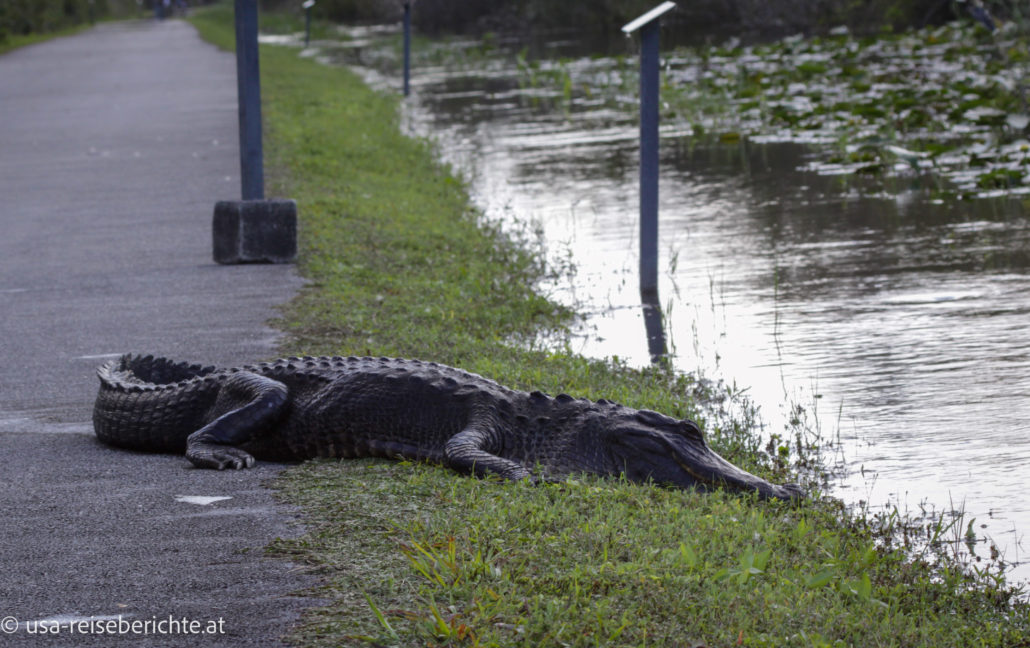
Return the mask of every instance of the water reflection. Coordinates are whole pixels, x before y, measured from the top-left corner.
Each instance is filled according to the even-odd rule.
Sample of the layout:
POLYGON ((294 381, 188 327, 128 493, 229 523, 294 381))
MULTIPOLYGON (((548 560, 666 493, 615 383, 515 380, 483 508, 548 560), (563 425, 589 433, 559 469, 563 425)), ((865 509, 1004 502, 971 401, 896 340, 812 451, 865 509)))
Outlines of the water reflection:
POLYGON ((664 328, 663 316, 657 292, 646 291, 641 293, 642 309, 645 333, 650 359, 653 364, 665 363, 668 358, 668 350, 664 328))

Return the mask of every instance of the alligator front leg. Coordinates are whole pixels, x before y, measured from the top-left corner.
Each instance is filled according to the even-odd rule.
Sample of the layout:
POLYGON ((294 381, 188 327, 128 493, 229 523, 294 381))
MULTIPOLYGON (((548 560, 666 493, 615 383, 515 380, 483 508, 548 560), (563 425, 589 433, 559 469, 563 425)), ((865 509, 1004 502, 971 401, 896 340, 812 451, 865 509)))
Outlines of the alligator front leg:
POLYGON ((536 481, 531 472, 524 466, 514 461, 496 455, 497 447, 494 431, 490 425, 472 423, 461 432, 450 438, 445 445, 446 464, 455 470, 474 474, 480 477, 495 474, 507 480, 518 481, 526 478, 536 481))
POLYGON ((240 372, 231 375, 220 389, 213 411, 223 413, 214 420, 192 434, 187 439, 186 456, 196 467, 222 469, 229 467, 239 469, 253 466, 255 460, 250 454, 235 446, 245 443, 274 421, 287 399, 288 393, 285 384, 263 376, 247 372, 240 372))

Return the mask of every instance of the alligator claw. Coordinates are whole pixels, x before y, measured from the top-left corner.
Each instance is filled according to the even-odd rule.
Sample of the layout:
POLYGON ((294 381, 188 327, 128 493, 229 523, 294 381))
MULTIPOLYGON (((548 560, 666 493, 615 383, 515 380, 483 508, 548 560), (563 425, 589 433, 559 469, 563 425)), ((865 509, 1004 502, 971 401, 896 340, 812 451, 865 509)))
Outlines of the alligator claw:
POLYGON ((788 495, 783 499, 794 500, 804 499, 806 494, 804 489, 800 484, 794 483, 783 484, 782 489, 788 495))
POLYGON ((188 449, 186 456, 196 467, 223 470, 227 468, 238 469, 251 468, 255 463, 254 457, 245 451, 233 447, 219 446, 215 444, 192 444, 188 449))

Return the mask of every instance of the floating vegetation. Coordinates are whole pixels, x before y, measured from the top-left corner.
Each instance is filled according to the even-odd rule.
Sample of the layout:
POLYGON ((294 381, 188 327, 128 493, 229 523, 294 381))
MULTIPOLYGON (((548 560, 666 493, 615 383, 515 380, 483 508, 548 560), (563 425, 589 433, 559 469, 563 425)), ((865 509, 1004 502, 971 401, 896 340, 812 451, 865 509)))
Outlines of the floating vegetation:
MULTIPOLYGON (((743 46, 738 40, 714 47, 678 48, 663 58, 662 97, 663 132, 712 139, 731 145, 745 138, 758 142, 794 142, 811 146, 814 154, 804 169, 824 175, 861 175, 874 181, 862 185, 880 194, 876 179, 912 178, 940 199, 1030 195, 1030 52, 1027 26, 1012 22, 991 33, 981 25, 958 22, 901 34, 855 37, 842 27, 821 38, 790 37, 773 43, 743 46)), ((521 98, 537 108, 552 109, 572 120, 581 113, 590 120, 603 111, 608 122, 630 122, 636 118, 639 77, 635 55, 560 57, 558 52, 576 48, 569 40, 533 44, 487 32, 481 39, 418 39, 413 50, 416 78, 434 77, 433 70, 461 71, 489 83, 492 93, 499 83, 512 82, 521 98)), ((399 36, 393 32, 345 43, 339 61, 374 67, 392 76, 400 62, 399 36)), ((635 43, 627 40, 627 52, 635 43)))
MULTIPOLYGON (((717 47, 678 48, 663 58, 662 115, 665 130, 732 143, 746 137, 757 142, 793 142, 811 145, 816 153, 805 169, 826 175, 860 174, 874 178, 917 177, 941 199, 1030 194, 1030 110, 1027 98, 1030 70, 1026 31, 1013 22, 992 33, 978 25, 954 23, 898 35, 890 34, 859 38, 840 28, 823 38, 790 37, 773 43, 745 46, 733 41, 717 47)), ((483 40, 428 41, 416 50, 416 65, 516 77, 520 90, 535 104, 544 102, 568 116, 606 106, 633 120, 638 103, 638 71, 635 56, 619 56, 570 58, 530 56, 523 43, 487 34, 483 40)))
MULTIPOLYGON (((843 32, 829 39, 790 39, 773 45, 742 49, 728 55, 721 69, 738 79, 728 96, 740 129, 757 139, 831 144, 829 153, 812 162, 809 168, 820 173, 859 173, 893 175, 925 175, 940 181, 935 188, 965 197, 1029 192, 1027 126, 1030 122, 1024 93, 1028 70, 1025 52, 1014 39, 995 38, 980 28, 948 25, 895 37, 856 39, 843 32)), ((687 85, 671 81, 670 87, 687 85)))
MULTIPOLYGON (((1012 24, 994 35, 981 28, 956 23, 899 35, 857 38, 840 28, 826 38, 803 39, 797 36, 766 45, 741 46, 737 43, 700 50, 677 50, 666 57, 662 93, 665 120, 677 120, 689 125, 694 134, 732 142, 744 136, 756 141, 806 143, 821 151, 806 169, 827 175, 860 174, 885 177, 924 177, 941 198, 1030 194, 1030 116, 1026 97, 1030 68, 1025 39, 1012 24)), ((606 67, 594 59, 588 67, 594 97, 608 87, 610 100, 635 105, 635 67, 620 59, 609 59, 606 67)))

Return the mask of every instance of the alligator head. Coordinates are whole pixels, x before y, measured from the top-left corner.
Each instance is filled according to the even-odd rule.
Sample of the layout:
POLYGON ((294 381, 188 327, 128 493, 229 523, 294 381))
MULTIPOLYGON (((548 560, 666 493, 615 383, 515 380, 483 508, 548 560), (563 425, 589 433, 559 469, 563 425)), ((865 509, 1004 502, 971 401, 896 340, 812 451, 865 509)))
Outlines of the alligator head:
POLYGON ((798 499, 804 496, 802 489, 794 484, 776 485, 735 466, 709 448, 698 426, 690 420, 679 420, 648 410, 627 410, 614 415, 614 421, 601 433, 601 451, 614 468, 613 472, 622 472, 632 481, 652 480, 656 483, 707 490, 723 487, 749 492, 757 492, 761 497, 789 500, 798 499))

